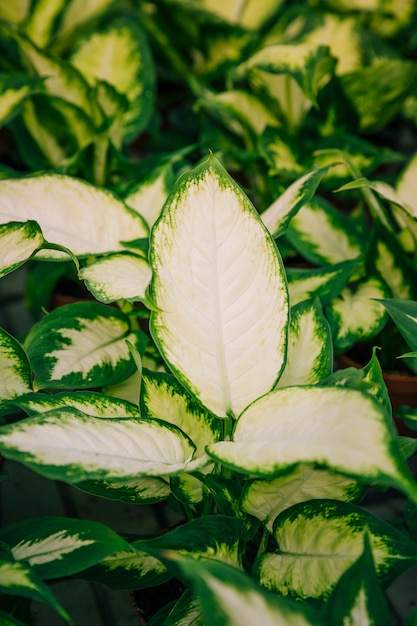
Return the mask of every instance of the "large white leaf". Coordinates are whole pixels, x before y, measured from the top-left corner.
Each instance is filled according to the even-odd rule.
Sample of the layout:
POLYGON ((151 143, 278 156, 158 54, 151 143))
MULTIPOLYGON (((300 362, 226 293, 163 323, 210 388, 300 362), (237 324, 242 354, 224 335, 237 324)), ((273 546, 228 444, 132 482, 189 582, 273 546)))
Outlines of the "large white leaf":
MULTIPOLYGON (((40 226, 46 240, 69 248, 75 255, 86 256, 123 250, 122 242, 147 237, 148 233, 144 222, 137 213, 127 207, 124 203, 111 193, 82 181, 67 176, 54 174, 47 174, 23 179, 10 179, 0 180, 0 222, 35 220, 40 226)), ((43 256, 56 256, 57 252, 43 251, 43 256)))
POLYGON ((151 295, 158 308, 151 316, 152 333, 165 359, 181 381, 217 416, 237 415, 252 401, 272 388, 280 374, 285 360, 288 313, 288 297, 285 276, 281 259, 274 243, 248 199, 213 157, 182 177, 177 184, 153 230, 151 244, 151 264, 154 272, 151 295))
POLYGON ((306 462, 329 468, 362 480, 366 479, 377 480, 382 484, 392 485, 404 491, 416 501, 417 497, 417 488, 395 444, 393 427, 387 411, 371 397, 357 390, 338 387, 325 388, 306 386, 279 389, 266 395, 255 402, 242 414, 237 423, 232 441, 224 441, 209 445, 207 449, 208 453, 220 462, 249 474, 266 477, 274 477, 298 463, 306 462))
POLYGON ((194 452, 194 445, 178 428, 158 420, 132 419, 102 419, 88 416, 73 408, 55 410, 0 428, 0 448, 5 457, 18 460, 46 476, 72 482, 78 482, 89 479, 110 480, 128 480, 137 476, 165 476, 183 471, 191 463, 194 452))

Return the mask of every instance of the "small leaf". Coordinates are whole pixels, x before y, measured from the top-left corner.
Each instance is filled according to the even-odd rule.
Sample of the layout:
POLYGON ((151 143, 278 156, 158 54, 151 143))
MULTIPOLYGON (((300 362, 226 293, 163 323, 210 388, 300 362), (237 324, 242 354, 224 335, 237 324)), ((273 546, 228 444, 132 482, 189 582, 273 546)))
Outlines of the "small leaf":
POLYGON ((60 307, 35 324, 26 337, 25 344, 35 375, 35 385, 37 389, 46 388, 88 388, 117 383, 134 373, 136 366, 131 356, 128 341, 143 351, 144 334, 130 330, 129 318, 120 311, 95 302, 81 302, 60 307))
POLYGON ((278 251, 249 200, 213 157, 178 180, 151 235, 151 263, 154 274, 151 286, 151 296, 159 310, 151 314, 151 331, 162 354, 181 382, 211 411, 220 417, 237 416, 253 399, 266 392, 274 385, 284 365, 286 346, 286 327, 288 316, 288 302, 285 275, 278 251))
POLYGON ((247 408, 237 421, 232 441, 222 441, 208 446, 207 451, 210 456, 227 466, 255 476, 271 478, 291 469, 297 464, 303 462, 334 470, 362 481, 374 481, 380 484, 391 485, 405 492, 415 502, 417 497, 417 488, 395 444, 393 425, 388 412, 370 396, 355 389, 305 386, 278 389, 262 397, 247 408))
POLYGON ((97 392, 87 391, 77 391, 68 393, 64 392, 51 394, 37 393, 32 393, 26 394, 14 403, 30 415, 42 413, 55 409, 68 407, 72 407, 84 413, 95 417, 106 418, 140 417, 140 412, 138 406, 126 401, 108 396, 97 392))
POLYGON ((53 410, 35 417, 28 418, 0 428, 0 447, 5 457, 17 460, 45 476, 73 483, 89 480, 119 480, 123 482, 139 477, 167 476, 190 469, 198 469, 199 463, 192 463, 194 447, 191 441, 178 428, 161 421, 129 418, 121 419, 101 419, 86 415, 74 409, 67 408, 53 410))
POLYGON ((6 224, 0 225, 0 278, 13 271, 22 265, 34 254, 44 241, 42 233, 37 223, 33 221, 25 222, 10 222, 6 224))
POLYGON ((0 75, 0 124, 3 125, 12 120, 20 111, 22 105, 27 98, 41 87, 43 80, 29 76, 25 73, 13 72, 2 72, 0 75))
POLYGON ((407 344, 412 351, 417 351, 417 301, 408 301, 391 298, 389 299, 380 299, 378 300, 387 310, 407 344))
POLYGON ((288 286, 290 297, 290 303, 293 306, 304 300, 316 297, 325 305, 338 296, 348 283, 355 269, 358 265, 356 261, 345 261, 340 263, 325 267, 308 269, 302 268, 300 269, 288 267, 287 270, 288 286))
POLYGON ((350 503, 327 500, 315 500, 295 505, 280 514, 275 523, 274 535, 280 549, 273 553, 267 553, 261 557, 255 566, 255 571, 262 585, 286 595, 301 599, 315 598, 322 599, 328 597, 342 574, 362 555, 364 536, 368 534, 379 580, 383 585, 387 585, 400 574, 417 563, 417 548, 414 542, 387 522, 381 520, 370 513, 350 503))
POLYGON ((88 520, 71 519, 60 517, 42 517, 21 521, 10 525, 0 531, 0 540, 10 546, 14 558, 18 561, 28 562, 35 572, 43 579, 50 579, 75 574, 96 563, 113 553, 128 548, 129 544, 112 530, 100 523, 88 520))
POLYGON ((84 280, 88 289, 99 302, 110 303, 122 299, 132 302, 143 301, 146 297, 146 290, 151 280, 152 272, 150 267, 146 260, 134 254, 127 252, 109 255, 94 262, 81 269, 79 273, 80 279, 84 280))
MULTIPOLYGON (((123 250, 121 242, 137 238, 142 238, 148 235, 146 226, 138 214, 124 205, 121 201, 109 192, 98 188, 85 182, 66 176, 55 174, 45 174, 27 178, 0 180, 0 222, 36 220, 40 226, 46 240, 69 248, 76 256, 87 256, 123 250), (82 223, 84 236, 80 237, 79 227, 82 223)), ((43 256, 54 258, 58 254, 44 251, 43 256)))
POLYGON ((96 480, 77 482, 77 488, 94 495, 112 500, 116 500, 132 504, 150 504, 160 502, 166 500, 171 493, 170 483, 165 479, 157 477, 151 477, 143 476, 124 481, 102 481, 96 480))
POLYGON ((0 383, 0 413, 3 409, 8 408, 8 401, 17 398, 22 395, 32 391, 31 378, 31 370, 28 358, 20 343, 4 330, 0 328, 0 368, 1 372, 0 383))
POLYGON ((142 216, 150 228, 154 225, 161 212, 162 208, 175 181, 175 178, 171 162, 170 162, 154 169, 138 183, 134 186, 130 188, 128 194, 124 196, 124 202, 142 216))
POLYGON ((315 169, 305 174, 300 178, 289 186, 281 196, 261 214, 261 219, 274 238, 281 236, 286 230, 288 224, 292 217, 300 210, 302 206, 310 201, 314 195, 322 178, 329 170, 329 166, 315 169))
POLYGON ((329 324, 324 316, 320 303, 317 299, 302 302, 291 309, 291 319, 289 327, 288 348, 287 358, 285 367, 276 387, 284 387, 294 385, 306 385, 318 383, 332 372, 333 366, 333 356, 332 341, 329 324))

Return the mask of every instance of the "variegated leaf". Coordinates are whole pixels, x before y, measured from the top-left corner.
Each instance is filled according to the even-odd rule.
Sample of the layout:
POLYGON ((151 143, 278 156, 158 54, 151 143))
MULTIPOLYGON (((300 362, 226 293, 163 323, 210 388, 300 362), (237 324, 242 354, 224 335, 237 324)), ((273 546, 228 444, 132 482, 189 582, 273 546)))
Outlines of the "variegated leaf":
POLYGON ((23 102, 33 93, 39 89, 43 81, 37 78, 31 77, 23 73, 13 72, 7 73, 3 71, 0 75, 0 124, 2 125, 9 122, 12 118, 20 112, 23 102))
POLYGON ((380 299, 379 302, 384 306, 395 323, 411 351, 417 351, 417 301, 401 300, 393 298, 388 299, 380 299))
POLYGON ((276 12, 280 4, 273 0, 266 0, 260 4, 257 0, 250 0, 243 3, 238 0, 230 0, 220 3, 215 0, 203 0, 199 4, 202 8, 212 13, 223 20, 232 24, 237 24, 241 26, 245 29, 253 30, 255 31, 262 27, 265 22, 276 12))
POLYGON ((287 44, 277 44, 264 47, 259 50, 247 60, 238 66, 235 71, 237 76, 244 76, 256 69, 271 74, 288 74, 296 81, 306 97, 312 102, 316 103, 317 94, 324 78, 332 69, 336 61, 329 56, 327 47, 310 44, 299 43, 295 45, 287 44))
POLYGON ((288 350, 285 368, 276 387, 284 387, 294 385, 304 385, 315 384, 332 373, 333 365, 333 352, 332 339, 329 325, 323 314, 322 307, 318 299, 302 302, 291 309, 291 318, 289 327, 288 350))
POLYGON ((417 548, 414 542, 391 525, 363 509, 349 503, 330 500, 317 500, 296 505, 282 513, 275 522, 274 535, 280 549, 273 553, 265 553, 255 565, 255 573, 262 585, 279 593, 301 599, 313 598, 322 599, 328 597, 340 577, 360 556, 363 550, 364 535, 368 534, 379 579, 385 585, 398 575, 417 563, 417 548))
POLYGON ((150 504, 163 501, 167 499, 171 493, 170 483, 165 478, 142 476, 144 477, 136 477, 126 481, 84 481, 77 484, 77 488, 94 495, 112 500, 117 500, 131 504, 150 504))
POLYGON ((170 162, 159 167, 154 170, 133 187, 129 189, 128 194, 124 197, 124 201, 128 206, 132 208, 144 218, 150 229, 153 226, 160 214, 163 206, 168 196, 169 192, 175 181, 174 175, 171 162, 170 162))
POLYGON ((15 404, 25 411, 30 415, 42 413, 55 409, 70 407, 74 408, 88 415, 103 418, 111 418, 140 417, 140 412, 138 406, 126 401, 108 396, 97 392, 87 391, 76 391, 70 393, 66 392, 50 394, 39 393, 29 393, 18 399, 15 404))
POLYGON ((177 500, 187 505, 195 505, 203 502, 209 494, 207 489, 203 482, 200 479, 193 475, 184 473, 171 477, 170 484, 173 494, 177 500))
MULTIPOLYGON (((414 154, 408 162, 405 168, 401 171, 396 184, 396 189, 400 200, 409 210, 411 216, 417 219, 417 203, 414 190, 415 186, 415 180, 417 172, 417 154, 414 154)), ((394 200, 398 204, 397 198, 395 196, 394 200)))
POLYGON ((27 562, 42 579, 57 578, 77 573, 118 551, 129 549, 129 544, 112 530, 102 524, 89 520, 82 520, 59 517, 44 517, 25 520, 9 525, 0 531, 0 540, 9 546, 15 559, 19 561, 27 562))
POLYGON ((356 481, 340 474, 324 469, 319 469, 300 463, 294 470, 271 480, 253 480, 247 483, 242 494, 241 506, 245 512, 256 517, 272 532, 274 520, 283 511, 298 503, 309 500, 328 498, 352 502, 358 501, 364 491, 364 487, 356 481))
POLYGON ((324 268, 299 269, 288 267, 287 271, 288 285, 291 307, 302 301, 315 297, 319 298, 323 305, 327 304, 337 296, 347 285, 357 265, 356 261, 346 261, 341 263, 323 267, 324 268))
POLYGON ((245 624, 249 625, 262 624, 262 626, 290 625, 305 626, 319 626, 322 622, 318 612, 305 604, 297 603, 268 592, 258 586, 254 580, 245 573, 224 563, 211 559, 203 559, 195 560, 188 556, 171 551, 165 551, 163 555, 165 562, 175 564, 181 575, 189 580, 195 594, 198 598, 205 624, 212 626, 241 626, 243 615, 245 624))
POLYGON ((109 303, 124 299, 131 302, 145 300, 146 296, 146 290, 150 282, 152 273, 150 266, 145 259, 128 252, 121 252, 100 259, 88 265, 80 270, 79 277, 85 281, 87 287, 98 301, 109 303))
MULTIPOLYGON (((0 222, 36 220, 40 226, 46 240, 69 248, 75 255, 87 256, 123 250, 122 241, 148 237, 147 227, 139 215, 110 193, 80 180, 57 174, 45 174, 29 178, 0 180, 0 222), (80 224, 84 235, 80 238, 80 224)), ((41 255, 55 258, 59 253, 45 250, 41 255)))
POLYGON ((359 557, 341 576, 325 606, 324 613, 326 621, 333 626, 345 626, 349 624, 361 624, 361 626, 392 626, 389 608, 377 576, 372 555, 372 547, 368 536, 365 532, 364 539, 364 551, 359 557))
POLYGON ((32 391, 31 378, 31 370, 28 358, 25 352, 19 342, 4 330, 0 328, 0 368, 1 372, 0 383, 0 412, 8 406, 8 401, 13 400, 26 393, 32 391))
POLYGON ((95 302, 82 302, 59 307, 33 326, 27 336, 24 344, 29 356, 35 375, 35 389, 50 388, 89 388, 113 384, 127 378, 137 369, 130 352, 129 343, 137 347, 139 352, 143 352, 144 344, 144 334, 137 331, 131 331, 128 317, 118 310, 95 302))
POLYGON ((71 36, 74 37, 74 33, 81 29, 86 25, 93 22, 102 16, 110 9, 112 4, 114 4, 114 0, 88 0, 88 3, 83 0, 67 0, 65 10, 61 16, 61 20, 56 26, 57 28, 56 39, 53 43, 55 49, 60 49, 63 43, 68 45, 68 41, 71 41, 71 36))
POLYGON ((0 278, 13 271, 26 262, 44 242, 42 233, 37 223, 33 221, 25 222, 10 222, 0 226, 0 278))
POLYGON ((297 214, 293 216, 286 232, 286 236, 289 241, 302 257, 313 263, 326 265, 359 258, 363 255, 364 243, 355 229, 351 218, 344 215, 324 199, 314 198, 311 202, 303 206, 297 214))
POLYGON ((370 276, 355 285, 354 289, 347 286, 338 297, 334 299, 326 309, 326 314, 332 329, 334 346, 336 352, 346 351, 359 340, 370 338, 376 335, 384 326, 387 320, 387 314, 382 305, 375 299, 387 297, 389 293, 385 285, 378 278, 370 276))
POLYGON ((150 294, 159 309, 151 313, 151 331, 164 357, 179 379, 210 411, 221 417, 236 416, 252 401, 273 387, 284 365, 286 346, 286 328, 288 317, 288 300, 285 276, 279 253, 248 199, 216 160, 212 157, 179 180, 152 232, 151 245, 151 263, 154 274, 150 294))
POLYGON ((196 447, 196 457, 205 456, 205 448, 209 443, 213 443, 221 439, 222 435, 221 423, 198 403, 181 387, 173 376, 159 372, 144 371, 141 386, 141 411, 144 417, 159 419, 166 421, 178 427, 190 437, 196 447))
POLYGON ((290 185, 280 197, 262 213, 261 218, 264 224, 275 238, 281 236, 286 230, 288 224, 291 219, 303 205, 309 202, 312 198, 322 178, 328 170, 329 166, 314 169, 307 173, 290 185))
POLYGON ((126 96, 129 102, 129 108, 123 116, 124 134, 125 139, 133 139, 146 126, 152 110, 154 97, 154 71, 152 59, 144 33, 137 22, 128 17, 119 17, 112 20, 99 30, 94 30, 88 33, 78 42, 70 58, 71 62, 87 80, 89 84, 94 85, 97 80, 105 81, 111 85, 120 93, 126 96))
MULTIPOLYGON (((0 591, 4 594, 15 596, 24 597, 45 602, 55 609, 62 618, 69 623, 71 623, 71 619, 65 609, 60 605, 51 592, 48 586, 40 579, 32 568, 25 563, 15 562, 11 560, 5 560, 1 557, 0 562, 0 591)), ((10 625, 19 624, 22 622, 16 622, 10 621, 10 625)), ((6 626, 8 622, 0 622, 6 626)), ((0 619, 3 613, 0 610, 0 619)))
POLYGON ((28 18, 25 24, 25 30, 32 42, 41 48, 47 48, 50 41, 54 35, 54 27, 67 3, 67 0, 54 0, 52 3, 51 0, 38 0, 31 8, 28 18))
POLYGON ((47 477, 73 483, 89 480, 120 480, 124 482, 137 477, 167 476, 187 470, 198 469, 201 463, 193 461, 194 447, 191 441, 177 427, 161 421, 138 418, 112 419, 101 419, 86 415, 74 409, 68 408, 54 410, 0 428, 0 448, 5 457, 20 461, 47 477))
POLYGON ((357 390, 338 387, 321 387, 306 386, 279 389, 267 394, 250 405, 242 414, 237 422, 232 441, 224 441, 209 445, 207 451, 210 456, 227 466, 255 476, 270 478, 277 476, 298 463, 304 462, 331 469, 364 480, 375 481, 382 484, 395 486, 417 501, 417 488, 396 446, 393 426, 388 411, 370 396, 357 390))

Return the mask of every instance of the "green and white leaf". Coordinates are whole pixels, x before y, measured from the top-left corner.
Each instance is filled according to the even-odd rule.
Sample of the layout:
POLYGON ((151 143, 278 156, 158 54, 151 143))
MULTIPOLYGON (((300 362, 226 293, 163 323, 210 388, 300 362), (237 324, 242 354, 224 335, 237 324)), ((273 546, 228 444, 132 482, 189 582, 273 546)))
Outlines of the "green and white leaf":
MULTIPOLYGON (((45 602, 55 609, 60 616, 70 624, 71 619, 64 607, 60 605, 51 592, 48 586, 41 580, 30 566, 25 563, 16 562, 2 559, 0 561, 0 591, 4 594, 28 598, 40 601, 45 602)), ((10 624, 15 623, 11 620, 10 624)))
POLYGON ((12 72, 0 72, 0 124, 2 125, 7 123, 20 112, 22 105, 29 96, 38 90, 43 81, 42 79, 31 77, 24 73, 12 72))
POLYGON ((243 412, 236 424, 232 441, 224 441, 209 445, 207 449, 208 454, 228 467, 262 478, 273 478, 301 463, 307 463, 339 472, 360 480, 371 480, 383 485, 395 485, 410 496, 413 501, 417 498, 417 488, 396 446, 393 427, 389 412, 370 396, 357 390, 338 387, 321 387, 306 386, 277 389, 254 402, 243 412))
POLYGON ((383 297, 392 297, 405 300, 417 298, 417 291, 415 283, 415 271, 406 254, 400 244, 395 235, 390 233, 381 227, 377 227, 368 252, 368 256, 374 270, 388 286, 392 292, 383 297))
POLYGON ((81 269, 79 273, 79 278, 85 281, 87 287, 98 301, 108 303, 123 299, 132 302, 146 300, 146 291, 151 280, 152 272, 148 262, 135 254, 127 252, 121 252, 116 254, 109 255, 90 264, 81 269))
POLYGON ((147 124, 153 107, 154 95, 154 71, 152 59, 144 33, 137 22, 128 17, 119 17, 112 20, 100 30, 95 30, 88 33, 78 41, 75 49, 70 56, 70 60, 74 67, 78 69, 90 85, 94 86, 97 80, 105 81, 111 85, 120 93, 126 96, 130 104, 129 108, 123 115, 124 135, 126 139, 133 139, 147 124))
POLYGON ((140 182, 130 189, 128 194, 124 198, 124 202, 143 217, 150 229, 154 225, 161 212, 162 208, 175 181, 174 173, 171 162, 157 168, 144 178, 140 182))
POLYGON ((75 574, 118 551, 129 548, 129 544, 112 530, 103 524, 89 520, 83 520, 58 517, 44 517, 24 520, 7 526, 0 531, 0 540, 9 546, 16 561, 27 562, 42 579, 50 579, 75 574))
POLYGON ((37 223, 33 221, 25 222, 11 222, 0 225, 0 278, 13 271, 25 263, 37 250, 42 245, 44 241, 42 233, 37 223))
POLYGON ((252 401, 273 387, 283 367, 286 350, 286 327, 288 319, 288 299, 285 275, 279 253, 251 203, 218 162, 212 158, 180 178, 168 200, 151 236, 151 263, 154 274, 150 294, 159 309, 151 313, 151 331, 163 356, 180 381, 211 411, 220 417, 236 416, 252 401))
POLYGON ((302 207, 292 218, 286 232, 286 237, 294 248, 307 260, 316 264, 333 264, 362 257, 364 247, 363 243, 353 226, 351 218, 345 216, 328 202, 322 199, 316 198, 302 207))
POLYGON ((332 373, 333 365, 333 346, 329 323, 324 316, 321 304, 318 299, 301 302, 291 309, 291 316, 289 328, 287 360, 284 370, 276 386, 280 388, 295 385, 306 385, 315 384, 332 373))
POLYGON ((335 65, 335 60, 330 57, 327 46, 318 46, 310 44, 299 43, 297 44, 277 44, 264 47, 259 50, 247 60, 236 68, 236 76, 240 77, 250 74, 253 70, 273 74, 288 74, 297 82, 306 98, 315 104, 318 92, 326 77, 335 65))
POLYGON ((60 307, 32 326, 26 338, 24 346, 29 356, 35 376, 34 387, 38 390, 44 388, 69 389, 98 387, 117 383, 131 375, 136 369, 136 365, 131 355, 129 343, 137 347, 139 353, 143 352, 145 335, 139 331, 131 331, 128 317, 118 310, 96 302, 81 302, 60 307))
MULTIPOLYGON (((82 181, 67 176, 54 174, 45 174, 29 178, 0 180, 0 222, 35 220, 40 226, 46 240, 66 247, 79 256, 88 256, 123 250, 122 241, 148 237, 148 229, 139 215, 111 193, 82 181), (82 224, 82 236, 80 236, 80 224, 82 224)), ((53 258, 63 254, 48 250, 42 252, 42 257, 53 258)))
POLYGON ((66 4, 65 10, 58 25, 57 38, 53 43, 56 48, 60 49, 61 46, 69 41, 73 42, 75 33, 90 23, 92 23, 102 15, 103 15, 115 4, 115 0, 68 0, 66 4))
POLYGON ((352 288, 349 286, 344 289, 338 297, 334 299, 326 309, 326 314, 332 329, 334 347, 337 352, 345 351, 359 340, 370 338, 376 335, 386 323, 387 315, 382 305, 376 299, 389 296, 389 292, 386 287, 378 278, 370 276, 366 278, 352 288))
POLYGON ((49 0, 38 0, 31 8, 28 18, 25 24, 25 31, 34 44, 42 48, 46 48, 53 37, 54 33, 54 26, 57 20, 60 16, 68 0, 55 0, 52 2, 49 0))
POLYGON ((363 550, 364 535, 368 534, 378 577, 383 586, 389 584, 394 578, 417 562, 417 551, 415 543, 389 523, 350 503, 327 500, 314 500, 296 505, 280 514, 274 525, 274 536, 279 546, 279 550, 262 556, 255 566, 255 573, 262 585, 281 594, 299 599, 325 599, 334 588, 341 575, 359 558, 363 550))
POLYGON ((138 406, 126 401, 108 396, 97 392, 89 391, 75 391, 50 394, 40 393, 29 393, 18 399, 15 404, 25 411, 30 415, 34 415, 55 409, 70 407, 74 408, 88 415, 101 418, 111 418, 140 417, 140 412, 138 406))
POLYGON ((199 460, 193 461, 195 447, 186 435, 176 427, 165 422, 140 418, 110 419, 101 419, 86 415, 72 408, 53 410, 35 417, 28 418, 0 429, 0 448, 5 457, 17 460, 47 477, 73 483, 89 480, 119 480, 125 482, 136 477, 168 476, 179 472, 198 469, 202 464, 199 460))
POLYGON ((353 274, 358 264, 354 261, 345 261, 340 263, 320 268, 305 269, 287 268, 288 287, 290 298, 290 304, 294 306, 303 301, 311 298, 318 297, 324 306, 337 296, 345 288, 353 274))
POLYGON ((415 178, 417 174, 417 154, 414 154, 407 163, 405 167, 401 172, 397 180, 396 187, 397 193, 402 203, 409 208, 411 216, 417 219, 417 200, 413 191, 415 183, 415 178))
POLYGON ((260 4, 257 0, 250 0, 242 3, 240 0, 230 0, 220 3, 215 0, 203 0, 199 5, 207 11, 227 22, 240 25, 245 29, 256 31, 264 25, 264 23, 272 17, 282 3, 282 1, 270 0, 266 0, 260 4))
POLYGON ((361 624, 365 626, 392 626, 389 608, 384 594, 381 588, 375 569, 370 541, 366 533, 364 539, 364 550, 357 560, 344 572, 333 590, 325 606, 324 611, 328 623, 334 626, 345 626, 349 624, 361 624))
POLYGON ((143 371, 140 403, 142 415, 150 419, 159 419, 175 425, 188 435, 196 447, 195 457, 206 457, 205 450, 206 445, 220 440, 222 436, 222 423, 212 415, 184 390, 174 377, 168 374, 159 372, 143 371))
MULTIPOLYGON (((178 626, 179 624, 182 626, 204 626, 199 603, 197 598, 187 590, 186 590, 175 603, 167 616, 162 616, 163 622, 158 622, 163 626, 178 626)), ((151 619, 158 619, 158 614, 151 619)), ((148 626, 152 626, 152 621, 150 621, 148 626)))
POLYGON ((163 554, 165 562, 175 564, 178 568, 181 575, 189 580, 199 601, 204 622, 213 626, 242 626, 242 615, 247 625, 261 624, 265 626, 287 625, 308 626, 318 626, 322 623, 318 613, 312 608, 304 604, 293 602, 261 589, 249 575, 227 564, 211 559, 202 559, 196 560, 188 556, 165 550, 163 554))
POLYGON ((175 498, 184 504, 192 506, 203 502, 209 494, 206 486, 200 479, 193 475, 183 473, 171 477, 170 484, 172 492, 175 498))
POLYGON ((24 394, 32 391, 30 363, 26 354, 21 345, 17 340, 4 330, 0 328, 0 368, 1 372, 0 383, 0 412, 8 407, 8 401, 13 400, 24 394))
POLYGON ((356 481, 340 474, 324 469, 317 469, 305 464, 299 464, 289 473, 270 480, 252 480, 246 484, 242 494, 241 507, 247 513, 254 516, 262 522, 271 533, 275 519, 283 511, 298 503, 309 500, 329 498, 351 502, 359 501, 365 488, 356 481))
POLYGON ((94 495, 112 500, 116 500, 132 504, 150 504, 162 501, 167 499, 171 493, 170 483, 165 479, 157 477, 136 477, 126 481, 84 481, 77 484, 77 488, 94 495))
POLYGON ((286 230, 288 224, 291 219, 301 208, 305 204, 311 201, 319 185, 322 178, 327 172, 330 167, 327 166, 322 168, 314 169, 307 173, 290 185, 280 197, 276 200, 262 213, 261 218, 264 224, 275 238, 281 236, 286 230))

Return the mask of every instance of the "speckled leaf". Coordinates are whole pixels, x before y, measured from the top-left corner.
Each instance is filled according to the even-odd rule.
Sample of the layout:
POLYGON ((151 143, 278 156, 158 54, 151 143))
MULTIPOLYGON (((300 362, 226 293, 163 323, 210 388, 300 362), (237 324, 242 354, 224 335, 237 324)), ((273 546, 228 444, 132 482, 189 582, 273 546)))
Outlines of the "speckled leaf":
POLYGON ((317 94, 324 76, 333 68, 336 61, 329 56, 327 46, 317 46, 313 44, 297 43, 296 45, 286 44, 277 44, 264 47, 259 50, 251 57, 236 68, 236 76, 250 75, 251 70, 260 70, 273 74, 288 74, 296 81, 306 97, 312 102, 316 103, 317 94))
POLYGON ((284 387, 294 385, 304 385, 315 384, 332 373, 333 365, 333 356, 332 339, 329 325, 323 313, 319 299, 303 301, 291 309, 291 318, 289 327, 288 348, 286 364, 280 379, 276 387, 284 387))
POLYGON ((263 585, 280 593, 301 599, 313 598, 322 599, 328 597, 340 577, 360 556, 363 550, 364 535, 368 534, 379 580, 385 585, 389 583, 407 569, 417 563, 417 548, 415 543, 387 522, 352 504, 330 500, 316 500, 299 504, 285 511, 277 518, 274 528, 274 536, 280 548, 273 553, 266 553, 260 558, 255 566, 255 574, 263 585))
MULTIPOLYGON (((67 176, 55 174, 44 174, 38 176, 20 179, 0 180, 0 222, 35 220, 40 226, 46 240, 69 248, 75 255, 87 256, 123 250, 121 242, 147 237, 149 233, 144 222, 136 212, 129 208, 120 200, 109 192, 82 181, 67 176), (80 224, 82 224, 83 237, 80 237, 80 224)), ((44 251, 42 255, 54 258, 58 253, 51 251, 44 251)))
POLYGON ((0 412, 8 407, 8 401, 17 398, 22 395, 32 391, 31 378, 31 370, 28 358, 25 352, 19 342, 4 330, 0 328, 0 368, 1 372, 0 383, 0 412))
POLYGON ((25 411, 30 415, 42 413, 55 409, 67 407, 72 407, 84 413, 95 417, 106 418, 140 417, 140 412, 138 406, 126 401, 108 396, 97 392, 89 391, 75 391, 70 393, 64 392, 51 394, 39 393, 29 393, 18 399, 15 404, 25 411))
POLYGON ((44 517, 24 520, 10 525, 0 530, 0 540, 9 546, 15 559, 19 561, 27 562, 42 579, 57 578, 77 573, 116 552, 128 548, 129 544, 112 530, 103 524, 89 520, 82 520, 59 517, 44 517))
POLYGON ((120 93, 126 96, 129 102, 129 108, 123 115, 124 135, 125 139, 134 139, 145 127, 151 114, 154 100, 154 71, 152 59, 144 33, 137 22, 129 17, 119 17, 112 20, 105 26, 98 30, 91 31, 78 41, 75 49, 70 56, 70 61, 80 72, 90 84, 94 85, 97 80, 105 81, 111 85, 120 93))
POLYGON ((122 252, 117 254, 109 255, 90 264, 80 270, 79 277, 85 281, 87 287, 98 301, 109 303, 124 299, 131 302, 145 300, 146 296, 146 290, 150 282, 152 273, 149 265, 145 259, 129 252, 122 252))
POLYGON ((159 309, 151 313, 151 331, 166 361, 182 383, 211 411, 220 417, 236 416, 252 401, 273 387, 284 365, 286 349, 286 330, 288 318, 288 299, 285 275, 280 257, 273 241, 247 198, 214 157, 180 178, 152 232, 151 243, 151 264, 154 272, 150 295, 159 309))
POLYGON ((347 286, 330 304, 326 309, 326 315, 332 328, 334 347, 336 352, 346 351, 359 340, 370 338, 376 335, 387 322, 387 314, 382 305, 375 300, 389 295, 387 288, 378 278, 370 276, 355 285, 355 289, 347 286))
POLYGON ((178 427, 190 437, 196 447, 196 457, 205 456, 205 448, 207 444, 217 442, 222 436, 221 422, 212 415, 199 404, 179 384, 173 376, 160 372, 153 372, 144 370, 142 378, 140 406, 144 417, 164 420, 178 427))
POLYGON ((29 76, 25 73, 11 72, 2 72, 0 75, 0 124, 2 125, 7 123, 16 115, 20 112, 23 102, 33 93, 39 88, 43 81, 40 79, 29 76))
POLYGON ((140 354, 143 350, 144 334, 137 331, 131 331, 128 317, 118 310, 95 302, 81 302, 60 307, 35 324, 28 333, 24 345, 30 359, 35 376, 35 389, 50 388, 64 389, 73 388, 88 388, 114 384, 129 377, 136 369, 136 365, 131 355, 129 343, 137 346, 140 354))
POLYGON ((25 263, 36 251, 41 246, 44 241, 42 233, 37 223, 32 221, 26 222, 10 222, 6 224, 0 225, 0 278, 13 271, 25 263))
POLYGON ((356 261, 347 261, 320 268, 307 269, 287 268, 288 287, 291 307, 302 301, 318 296, 323 305, 327 304, 338 295, 346 286, 353 272, 356 265, 356 261))
POLYGON ((224 441, 209 445, 207 451, 210 456, 229 467, 260 477, 271 478, 291 469, 295 464, 304 462, 331 469, 361 480, 370 480, 397 487, 416 501, 417 487, 397 449, 390 414, 370 396, 357 390, 338 387, 321 387, 306 386, 278 389, 264 396, 250 405, 242 414, 237 422, 232 441, 224 441))
POLYGON ((333 626, 344 626, 356 624, 363 626, 392 626, 390 611, 384 594, 379 583, 375 569, 369 537, 364 533, 364 550, 357 560, 343 573, 328 600, 324 608, 325 621, 333 626))
POLYGON ((364 492, 364 487, 356 481, 340 474, 324 469, 318 469, 301 463, 295 469, 288 473, 271 480, 252 480, 246 484, 242 495, 241 506, 244 511, 260 520, 271 533, 274 521, 279 514, 295 504, 309 500, 328 498, 352 502, 358 501, 364 492))
POLYGON ((205 623, 211 626, 241 626, 243 617, 246 625, 262 624, 262 626, 275 626, 279 625, 292 626, 319 626, 322 622, 317 611, 305 604, 297 603, 268 592, 260 588, 252 578, 243 571, 212 559, 196 559, 170 551, 163 554, 167 563, 171 562, 178 567, 180 573, 189 580, 198 599, 205 623))
POLYGON ((351 218, 344 215, 324 199, 314 198, 311 202, 303 206, 300 210, 291 220, 286 233, 286 237, 303 258, 315 264, 324 265, 337 263, 358 258, 363 255, 364 244, 355 229, 351 218))
POLYGON ((31 417, 0 428, 0 449, 5 457, 17 460, 45 476, 73 483, 89 480, 120 480, 124 482, 136 477, 168 476, 189 469, 198 469, 199 463, 192 460, 195 448, 190 440, 176 427, 161 421, 138 418, 112 419, 101 419, 86 415, 74 409, 67 408, 53 410, 35 417, 31 417))
POLYGON ((329 166, 321 168, 315 169, 307 173, 290 185, 280 197, 262 213, 261 218, 264 224, 275 238, 279 237, 286 231, 288 223, 301 207, 312 199, 322 178, 328 170, 329 166))
MULTIPOLYGON (((0 591, 4 594, 28 598, 40 601, 45 602, 55 609, 60 616, 70 624, 71 619, 66 611, 57 601, 46 584, 44 584, 31 567, 25 563, 15 562, 11 560, 5 560, 1 557, 0 562, 0 591)), ((10 621, 11 625, 21 623, 10 621)), ((7 622, 0 623, 7 625, 7 622)), ((0 611, 0 619, 2 613, 0 611)))

